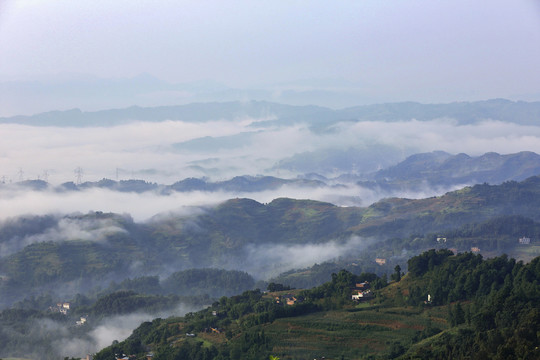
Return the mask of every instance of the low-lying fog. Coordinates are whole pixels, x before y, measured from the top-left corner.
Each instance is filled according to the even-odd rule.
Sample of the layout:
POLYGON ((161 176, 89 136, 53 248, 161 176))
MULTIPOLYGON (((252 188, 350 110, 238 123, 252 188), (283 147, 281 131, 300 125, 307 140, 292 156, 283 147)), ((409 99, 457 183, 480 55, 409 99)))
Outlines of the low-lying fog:
MULTIPOLYGON (((287 127, 252 127, 255 122, 266 119, 243 119, 235 121, 217 121, 202 123, 167 121, 156 123, 135 122, 113 127, 71 128, 38 127, 7 124, 0 125, 2 140, 0 144, 0 179, 7 184, 29 179, 42 179, 54 185, 70 181, 95 181, 105 178, 116 180, 137 179, 164 184, 170 184, 188 177, 206 177, 209 181, 226 180, 238 175, 272 175, 284 178, 294 178, 301 174, 275 166, 282 160, 297 154, 336 149, 368 149, 372 146, 383 146, 400 151, 402 159, 413 153, 441 150, 456 154, 480 155, 486 152, 513 153, 525 150, 540 152, 540 127, 519 125, 494 121, 487 121, 473 125, 458 125, 450 119, 438 119, 426 122, 413 120, 405 122, 353 122, 339 123, 324 131, 312 131, 307 124, 287 127)), ((95 210, 131 214, 136 221, 143 221, 158 213, 172 211, 195 205, 214 204, 233 197, 248 197, 261 202, 268 202, 277 197, 306 198, 325 201, 344 206, 366 206, 389 194, 383 194, 351 184, 345 186, 310 188, 294 186, 284 186, 276 190, 257 192, 203 192, 175 193, 165 196, 150 192, 140 194, 116 192, 98 189, 67 193, 4 188, 0 195, 0 216, 4 218, 25 214, 35 214, 85 212, 95 210)), ((390 195, 414 198, 436 195, 454 189, 442 188, 435 189, 427 188, 419 193, 398 193, 390 195)), ((378 169, 373 168, 356 168, 349 171, 361 175, 378 169)), ((386 153, 378 154, 380 164, 384 164, 386 153)), ((339 175, 339 168, 335 173, 321 175, 330 176, 339 175)))
MULTIPOLYGON (((166 318, 170 316, 182 316, 188 312, 200 310, 202 307, 187 306, 182 304, 173 309, 156 313, 134 313, 126 315, 118 315, 99 320, 88 318, 88 322, 94 328, 88 332, 74 331, 75 324, 68 325, 64 323, 48 319, 35 320, 32 328, 28 336, 41 341, 46 341, 51 349, 55 354, 57 358, 70 357, 84 357, 88 354, 93 354, 111 344, 114 340, 121 341, 125 340, 140 324, 146 321, 151 321, 156 318, 166 318)), ((43 349, 35 344, 21 344, 21 351, 26 350, 25 356, 32 358, 43 358, 43 354, 35 352, 43 349)), ((8 328, 4 328, 3 331, 12 331, 8 328)))
MULTIPOLYGON (((267 203, 277 198, 284 197, 300 199, 309 199, 327 202, 340 206, 367 206, 389 194, 385 192, 380 192, 355 185, 336 187, 328 187, 312 188, 284 185, 278 189, 258 192, 228 192, 224 191, 210 192, 201 191, 181 192, 176 192, 166 195, 151 191, 143 193, 124 192, 95 188, 82 191, 64 192, 23 190, 15 190, 11 188, 0 190, 0 220, 23 215, 69 214, 77 212, 84 213, 91 211, 100 211, 131 215, 136 222, 145 221, 158 214, 172 212, 184 214, 191 213, 196 206, 214 205, 232 198, 249 198, 262 203, 267 203)), ((426 188, 420 192, 400 192, 393 195, 410 198, 422 198, 443 193, 455 188, 426 188)))
MULTIPOLYGON (((6 183, 29 179, 42 179, 54 184, 77 180, 96 181, 105 178, 122 180, 135 178, 165 184, 170 184, 188 177, 207 177, 213 180, 223 180, 239 175, 267 174, 282 177, 296 177, 296 173, 273 167, 277 162, 296 154, 328 149, 365 149, 377 145, 384 145, 401 151, 402 159, 413 153, 441 150, 451 153, 466 153, 470 155, 478 155, 491 151, 502 153, 513 153, 525 150, 540 152, 540 127, 519 125, 493 121, 488 121, 473 125, 458 125, 450 119, 441 119, 425 122, 412 120, 405 122, 352 122, 340 123, 322 131, 312 131, 307 124, 284 127, 256 127, 250 126, 259 119, 240 119, 236 121, 219 121, 200 123, 190 123, 178 121, 166 121, 158 123, 137 122, 113 127, 75 128, 38 127, 9 124, 0 125, 2 140, 0 144, 0 176, 6 183), (77 167, 81 169, 80 177, 74 172, 77 167)), ((359 174, 377 169, 353 169, 359 174)), ((384 158, 386 154, 382 153, 379 157, 384 158)))

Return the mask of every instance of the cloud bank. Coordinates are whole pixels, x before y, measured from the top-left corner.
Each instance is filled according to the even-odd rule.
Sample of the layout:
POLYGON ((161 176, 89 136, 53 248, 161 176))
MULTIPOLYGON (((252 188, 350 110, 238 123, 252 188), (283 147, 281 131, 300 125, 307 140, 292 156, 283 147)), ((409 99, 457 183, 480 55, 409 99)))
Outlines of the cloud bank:
MULTIPOLYGON (((480 155, 486 152, 512 153, 526 150, 540 153, 540 127, 519 125, 493 121, 459 126, 449 118, 423 122, 414 120, 398 122, 354 122, 340 123, 323 132, 312 132, 308 124, 285 127, 264 127, 254 131, 249 124, 259 119, 243 119, 238 121, 217 121, 206 123, 189 123, 178 121, 167 121, 159 123, 138 122, 109 128, 69 128, 37 127, 7 124, 0 125, 0 131, 3 140, 0 146, 0 179, 7 183, 30 179, 43 179, 55 184, 77 180, 76 167, 83 169, 81 181, 95 181, 105 178, 124 180, 134 178, 168 184, 189 177, 205 176, 215 180, 227 179, 240 174, 257 175, 295 176, 298 174, 281 172, 279 168, 270 170, 278 161, 296 154, 324 149, 366 148, 375 144, 390 146, 401 150, 404 157, 413 153, 441 150, 451 153, 466 153, 470 155, 480 155), (175 150, 173 145, 205 138, 211 147, 212 139, 249 133, 244 142, 240 136, 236 147, 228 149, 189 149, 175 150)), ((367 169, 356 169, 361 173, 367 169)))
MULTIPOLYGON (((318 200, 340 206, 368 206, 384 197, 395 196, 410 198, 420 198, 438 195, 457 188, 431 188, 427 186, 420 192, 397 192, 391 194, 354 185, 335 187, 330 186, 311 188, 285 185, 277 189, 255 192, 228 192, 224 191, 210 192, 199 191, 185 192, 176 192, 166 195, 151 191, 143 193, 118 192, 107 189, 92 188, 87 190, 61 193, 50 191, 0 191, 0 220, 31 214, 36 215, 84 213, 95 211, 109 212, 128 215, 138 222, 146 221, 159 214, 173 213, 177 215, 194 215, 200 212, 199 207, 213 206, 232 198, 250 198, 262 203, 268 203, 277 198, 285 197, 290 198, 318 200)), ((80 220, 63 220, 54 228, 41 235, 30 236, 24 240, 30 243, 39 240, 59 241, 73 239, 94 240, 98 241, 107 233, 121 231, 115 224, 104 220, 99 224, 94 223, 90 224, 80 220)))
MULTIPOLYGON (((156 318, 166 318, 172 316, 182 316, 189 312, 200 310, 201 306, 197 307, 180 304, 177 308, 156 313, 135 313, 127 315, 122 315, 110 317, 96 324, 92 324, 93 329, 83 336, 75 336, 68 326, 51 320, 41 320, 37 323, 37 327, 47 331, 54 331, 56 335, 54 340, 51 345, 59 357, 84 357, 88 354, 92 354, 110 345, 114 340, 123 341, 142 323, 146 321, 151 321, 156 318)), ((87 321, 92 322, 91 318, 87 321)))
POLYGON ((283 244, 275 245, 271 244, 255 245, 247 245, 246 250, 245 263, 241 265, 243 269, 257 278, 262 279, 269 279, 291 269, 296 269, 308 267, 316 263, 320 263, 335 259, 347 255, 359 253, 372 241, 354 236, 344 242, 336 241, 335 240, 320 244, 289 245, 283 244))

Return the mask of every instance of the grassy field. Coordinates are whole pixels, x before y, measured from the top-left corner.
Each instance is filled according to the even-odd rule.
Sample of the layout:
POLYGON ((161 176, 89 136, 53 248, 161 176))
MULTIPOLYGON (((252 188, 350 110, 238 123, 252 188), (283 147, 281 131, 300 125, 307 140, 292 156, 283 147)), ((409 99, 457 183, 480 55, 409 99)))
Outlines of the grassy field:
POLYGON ((430 308, 426 309, 402 307, 381 309, 377 306, 366 305, 362 304, 359 308, 325 312, 321 317, 321 313, 291 318, 279 319, 264 327, 264 332, 276 341, 271 352, 283 359, 311 359, 324 357, 328 359, 358 359, 371 355, 389 353, 395 343, 408 344, 412 342, 413 338, 419 337, 423 330, 430 326, 445 330, 447 326, 440 308, 430 308))

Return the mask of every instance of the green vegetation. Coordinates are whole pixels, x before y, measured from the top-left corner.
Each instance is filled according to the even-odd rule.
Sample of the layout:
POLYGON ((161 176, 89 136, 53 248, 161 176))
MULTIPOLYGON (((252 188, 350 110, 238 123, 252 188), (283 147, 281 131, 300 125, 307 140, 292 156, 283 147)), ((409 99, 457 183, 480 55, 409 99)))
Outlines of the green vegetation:
POLYGON ((164 293, 171 293, 181 295, 198 295, 207 294, 214 297, 234 295, 253 288, 255 284, 254 278, 245 272, 231 270, 227 271, 220 269, 191 269, 174 273, 164 280, 162 285, 164 293))
MULTIPOLYGON (((209 309, 183 317, 161 320, 146 326, 126 349, 124 343, 115 344, 117 350, 140 355, 149 348, 166 358, 239 358, 267 358, 271 355, 286 359, 321 356, 351 359, 377 357, 463 358, 473 352, 487 358, 526 358, 537 343, 537 333, 525 329, 537 329, 538 263, 540 228, 540 178, 534 177, 522 182, 508 182, 498 186, 478 185, 437 197, 422 200, 386 199, 367 208, 344 208, 309 200, 277 199, 266 205, 247 199, 234 199, 191 216, 158 218, 144 224, 136 224, 129 217, 98 212, 59 218, 53 216, 22 218, 0 227, 2 248, 14 251, 0 260, 0 290, 6 309, 0 313, 0 355, 27 356, 23 349, 31 341, 45 357, 55 358, 51 344, 52 335, 43 324, 57 323, 84 337, 93 326, 74 328, 76 316, 88 315, 96 320, 137 311, 155 312, 172 308, 180 302, 212 304, 209 309), (216 264, 228 267, 250 263, 247 246, 261 246, 262 251, 290 245, 344 243, 353 236, 368 239, 337 260, 290 271, 258 284, 247 272, 215 270, 216 264), (26 237, 57 231, 61 222, 82 222, 87 235, 80 238, 63 238, 23 246, 26 237), (375 298, 357 305, 350 300, 351 289, 358 280, 370 282, 375 298), (73 319, 48 312, 48 307, 71 297, 73 319), (288 307, 277 303, 275 296, 290 295, 302 301, 288 307), (57 288, 72 294, 64 299, 53 294, 57 288), (518 238, 530 237, 532 244, 518 244, 518 238), (158 278, 160 270, 174 273, 166 278, 158 278), (271 295, 253 289, 257 287, 271 289, 271 295), (375 263, 376 258, 386 259, 386 264, 375 263)), ((267 264, 262 255, 257 265, 263 270, 267 264)))
POLYGON ((175 313, 178 308, 199 309, 205 304, 211 304, 217 296, 234 293, 253 287, 254 281, 252 277, 243 272, 212 269, 198 269, 194 270, 174 273, 161 284, 157 275, 124 280, 119 283, 112 282, 105 290, 96 289, 85 295, 78 294, 69 301, 70 307, 67 314, 60 313, 56 303, 64 303, 66 299, 57 298, 49 293, 38 297, 31 296, 14 304, 12 308, 0 311, 0 355, 30 356, 41 359, 57 359, 64 355, 64 349, 61 345, 63 341, 68 343, 74 339, 82 344, 93 342, 92 333, 111 320, 132 314, 151 314, 158 317, 163 313, 175 313), (87 320, 84 324, 76 325, 82 316, 87 320))
POLYGON ((158 359, 260 359, 276 356, 282 359, 329 358, 364 359, 531 359, 540 357, 540 317, 537 305, 540 301, 540 257, 526 265, 504 256, 486 260, 478 255, 465 253, 455 256, 447 250, 433 250, 409 259, 409 273, 400 280, 387 284, 374 274, 355 275, 344 270, 332 275, 332 281, 310 290, 289 290, 264 294, 257 290, 217 301, 209 308, 180 318, 158 319, 143 324, 126 340, 105 349, 96 355, 96 360, 107 359, 114 353, 129 353, 143 359, 149 348, 158 359), (376 296, 368 302, 356 303, 351 300, 352 289, 361 281, 369 281, 376 296), (290 306, 275 302, 276 298, 285 296, 303 300, 290 306))
POLYGON ((195 211, 196 215, 159 217, 146 224, 136 224, 129 217, 98 212, 57 218, 52 216, 23 218, 0 225, 0 240, 4 248, 13 249, 13 253, 0 259, 0 288, 9 296, 16 299, 37 286, 52 286, 59 283, 74 282, 81 287, 101 282, 105 275, 120 280, 142 274, 154 274, 172 269, 181 270, 204 267, 229 267, 233 264, 249 264, 249 246, 321 244, 330 241, 343 244, 353 236, 379 239, 376 244, 368 244, 368 256, 362 257, 360 250, 347 260, 358 265, 357 269, 342 262, 332 267, 320 264, 301 275, 287 274, 294 282, 282 277, 270 280, 295 287, 309 287, 327 281, 330 274, 344 268, 356 273, 369 272, 390 274, 395 266, 412 256, 439 245, 435 243, 437 237, 445 237, 449 241, 442 246, 453 247, 460 251, 468 251, 473 247, 479 247, 484 255, 494 256, 506 253, 517 258, 529 260, 538 255, 539 248, 518 246, 517 237, 527 236, 537 240, 540 236, 540 216, 537 210, 540 206, 540 177, 532 177, 519 183, 511 181, 495 186, 484 184, 449 193, 443 196, 419 200, 399 199, 385 199, 366 208, 338 207, 331 204, 309 200, 276 199, 266 205, 247 199, 232 199, 216 207, 195 211), (86 232, 95 234, 94 238, 49 239, 23 247, 17 239, 57 231, 61 222, 77 225, 83 224, 86 232), (374 257, 395 258, 394 262, 382 267, 373 264, 374 257), (99 231, 102 227, 115 230, 99 231))

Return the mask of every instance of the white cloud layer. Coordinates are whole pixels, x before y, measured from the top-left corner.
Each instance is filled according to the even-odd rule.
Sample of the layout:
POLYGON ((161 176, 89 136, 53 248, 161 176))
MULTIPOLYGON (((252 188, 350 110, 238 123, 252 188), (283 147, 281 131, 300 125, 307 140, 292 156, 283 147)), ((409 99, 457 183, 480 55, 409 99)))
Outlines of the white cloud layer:
MULTIPOLYGON (((204 192, 200 191, 184 192, 174 192, 169 195, 164 195, 153 192, 135 193, 118 192, 106 189, 91 189, 83 191, 60 193, 49 191, 21 191, 16 193, 0 191, 0 220, 23 215, 69 214, 74 213, 86 213, 92 211, 112 212, 119 214, 129 214, 136 222, 145 221, 158 214, 171 212, 187 215, 193 215, 199 212, 198 207, 217 204, 232 198, 250 198, 262 203, 267 203, 277 198, 284 197, 300 199, 308 199, 328 202, 340 206, 367 206, 389 195, 411 198, 420 198, 442 194, 455 188, 441 188, 431 189, 427 187, 421 192, 401 192, 393 194, 384 193, 352 185, 348 187, 337 187, 305 188, 294 186, 283 186, 279 189, 256 192, 204 192)), ((100 239, 103 233, 120 230, 112 224, 103 224, 90 228, 87 224, 76 221, 71 222, 63 221, 58 228, 49 230, 46 234, 25 238, 24 241, 34 242, 43 239, 53 239, 61 240, 77 238, 91 240, 100 239)))
MULTIPOLYGON (((50 320, 42 320, 38 322, 38 326, 48 331, 53 331, 58 335, 52 345, 59 356, 84 357, 88 354, 92 354, 110 345, 113 340, 124 341, 142 322, 151 321, 156 318, 166 318, 172 316, 182 316, 189 312, 200 310, 201 306, 197 307, 180 304, 177 308, 170 310, 157 313, 136 313, 125 315, 112 316, 101 321, 97 324, 93 323, 94 328, 88 334, 83 337, 74 336, 72 332, 63 324, 50 320)), ((95 320, 88 318, 89 324, 95 320)))
MULTIPOLYGON (((513 153, 526 150, 540 153, 540 127, 488 121, 472 125, 457 125, 453 120, 441 119, 424 122, 416 121, 339 123, 328 132, 318 133, 311 132, 307 125, 262 128, 250 135, 249 141, 241 142, 233 149, 224 149, 211 153, 197 149, 174 151, 170 145, 208 136, 214 137, 233 135, 253 131, 249 124, 258 119, 241 119, 237 121, 218 121, 198 124, 173 121, 154 123, 137 122, 110 128, 64 128, 0 125, 3 140, 0 144, 0 175, 6 183, 27 179, 46 178, 52 184, 76 180, 75 168, 79 166, 83 169, 83 181, 95 181, 105 178, 116 179, 116 169, 120 168, 119 179, 139 178, 151 182, 169 184, 187 177, 204 175, 193 164, 207 167, 214 174, 212 180, 225 180, 241 174, 253 175, 266 174, 284 177, 296 177, 295 173, 269 169, 278 161, 294 154, 321 149, 366 148, 375 143, 402 149, 404 156, 414 152, 441 150, 456 154, 462 152, 472 155, 480 155, 486 152, 513 153)), ((268 202, 279 197, 315 199, 345 206, 357 205, 366 206, 387 195, 352 185, 347 187, 304 188, 292 186, 284 186, 276 190, 260 192, 206 192, 174 193, 164 196, 151 192, 140 194, 115 192, 102 189, 93 189, 77 192, 56 193, 51 191, 30 191, 7 186, 0 188, 0 219, 21 215, 99 211, 131 214, 136 221, 146 220, 156 214, 169 211, 193 211, 190 207, 217 203, 233 197, 249 197, 261 202, 268 202)), ((451 189, 426 189, 423 193, 393 194, 411 198, 441 194, 451 189)))
POLYGON ((342 256, 358 253, 368 245, 371 241, 355 236, 345 242, 331 241, 320 244, 288 245, 283 244, 275 245, 268 244, 258 245, 248 245, 246 248, 246 263, 241 265, 243 269, 257 278, 268 279, 279 274, 292 269, 298 269, 307 267, 317 263, 321 263, 338 258, 342 256))
MULTIPOLYGON (((96 241, 100 242, 105 241, 107 236, 111 234, 125 232, 125 230, 117 225, 110 219, 92 219, 64 217, 59 219, 55 226, 45 229, 43 232, 23 237, 15 236, 11 238, 4 238, 0 244, 0 257, 7 256, 21 250, 25 247, 33 243, 42 242, 51 242, 77 240, 96 241)), ((0 227, 5 224, 1 221, 6 218, 0 218, 0 227)), ((51 210, 42 214, 52 214, 51 210)))
POLYGON ((0 126, 2 141, 0 145, 0 178, 9 183, 25 179, 46 179, 53 184, 76 180, 75 168, 82 167, 82 181, 95 181, 105 178, 122 180, 134 178, 169 184, 187 177, 209 176, 220 181, 241 174, 267 174, 279 176, 295 176, 296 174, 268 170, 278 161, 294 154, 322 149, 365 148, 376 143, 402 149, 404 156, 416 152, 442 150, 452 153, 464 152, 470 155, 479 155, 487 152, 512 153, 526 150, 540 153, 540 127, 519 125, 493 121, 487 121, 473 125, 458 126, 452 120, 444 119, 425 122, 416 121, 340 123, 327 132, 320 134, 310 131, 307 125, 276 128, 265 128, 255 133, 248 125, 251 120, 229 122, 219 121, 198 124, 170 121, 155 123, 140 122, 108 128, 69 128, 37 127, 6 124, 0 126), (230 149, 221 149, 211 152, 200 150, 174 150, 171 145, 205 137, 214 137, 234 135, 246 132, 253 132, 245 143, 240 140, 237 147, 230 149))

